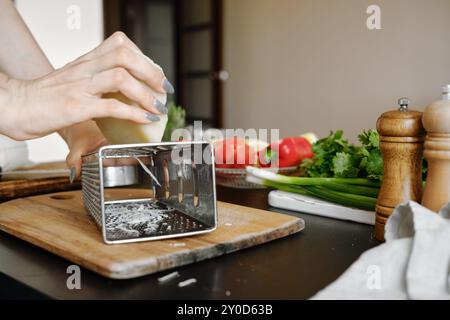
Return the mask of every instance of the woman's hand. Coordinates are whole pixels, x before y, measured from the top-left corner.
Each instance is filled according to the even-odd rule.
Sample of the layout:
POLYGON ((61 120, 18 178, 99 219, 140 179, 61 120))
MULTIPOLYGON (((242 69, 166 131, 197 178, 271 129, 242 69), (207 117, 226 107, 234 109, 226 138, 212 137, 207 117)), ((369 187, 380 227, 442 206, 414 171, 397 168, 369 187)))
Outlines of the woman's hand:
POLYGON ((94 121, 87 121, 64 129, 59 132, 69 147, 70 151, 66 158, 66 162, 71 171, 70 174, 70 178, 71 182, 80 176, 81 170, 81 156, 95 151, 100 147, 107 144, 107 141, 102 134, 94 121))
POLYGON ((118 32, 106 40, 97 48, 60 69, 36 80, 27 81, 11 79, 0 73, 0 133, 17 140, 33 139, 95 118, 111 117, 129 120, 143 124, 158 120, 157 115, 167 112, 166 107, 152 95, 147 86, 160 93, 173 93, 173 87, 167 80, 161 68, 146 56, 123 33, 118 32), (136 102, 145 109, 122 103, 114 99, 104 99, 101 95, 113 92, 120 92, 131 100, 136 102))

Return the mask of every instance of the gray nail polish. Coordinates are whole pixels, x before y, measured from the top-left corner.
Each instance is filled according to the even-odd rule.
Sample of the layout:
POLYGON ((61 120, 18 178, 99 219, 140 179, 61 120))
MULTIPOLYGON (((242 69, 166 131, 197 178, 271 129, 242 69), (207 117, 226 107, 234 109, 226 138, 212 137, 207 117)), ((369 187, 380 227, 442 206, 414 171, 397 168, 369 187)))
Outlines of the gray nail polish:
POLYGON ((168 108, 160 101, 156 99, 154 101, 154 105, 156 109, 160 112, 164 114, 167 114, 168 112, 168 108))
POLYGON ((164 78, 163 83, 162 81, 162 86, 165 91, 169 94, 173 94, 175 91, 173 85, 169 82, 167 78, 164 78))
POLYGON ((146 119, 147 119, 152 122, 156 122, 160 121, 160 117, 158 116, 147 112, 145 115, 146 119))
POLYGON ((75 167, 72 167, 70 170, 70 174, 69 179, 71 184, 73 183, 76 177, 77 172, 75 167))

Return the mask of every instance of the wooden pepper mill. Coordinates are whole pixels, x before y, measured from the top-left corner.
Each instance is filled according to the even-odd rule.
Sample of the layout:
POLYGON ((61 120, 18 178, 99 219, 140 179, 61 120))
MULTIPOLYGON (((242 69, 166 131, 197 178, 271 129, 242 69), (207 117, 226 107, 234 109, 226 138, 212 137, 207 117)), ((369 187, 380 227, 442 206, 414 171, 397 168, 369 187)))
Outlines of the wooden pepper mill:
POLYGON ((384 241, 384 231, 386 222, 396 206, 408 200, 421 201, 422 191, 422 166, 423 144, 425 137, 425 133, 422 123, 422 113, 417 111, 408 110, 409 100, 406 98, 401 98, 398 102, 400 106, 399 110, 390 111, 381 115, 377 122, 377 130, 380 135, 380 147, 384 162, 384 167, 383 180, 376 206, 376 212, 375 235, 378 240, 384 241))
POLYGON ((427 132, 424 155, 428 163, 428 170, 426 183, 423 198, 422 205, 433 211, 437 212, 446 204, 450 201, 450 85, 443 86, 443 99, 433 103, 426 108, 423 117, 423 124, 427 132))

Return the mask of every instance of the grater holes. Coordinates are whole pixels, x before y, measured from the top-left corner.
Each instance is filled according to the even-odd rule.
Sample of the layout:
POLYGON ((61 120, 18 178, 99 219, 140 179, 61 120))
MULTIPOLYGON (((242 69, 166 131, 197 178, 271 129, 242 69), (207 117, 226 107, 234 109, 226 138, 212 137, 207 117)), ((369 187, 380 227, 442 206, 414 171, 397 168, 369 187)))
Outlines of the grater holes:
POLYGON ((181 163, 179 166, 178 164, 177 178, 178 186, 177 184, 178 192, 178 202, 181 203, 184 201, 184 187, 183 170, 183 166, 181 163))
POLYGON ((108 204, 105 211, 106 217, 105 223, 108 240, 118 240, 149 237, 198 231, 208 227, 195 219, 185 214, 158 202, 139 202, 141 203, 125 204, 127 203, 108 204))
MULTIPOLYGON (((88 212, 96 223, 102 230, 106 243, 114 243, 143 241, 173 237, 210 231, 217 223, 209 218, 209 214, 216 216, 216 210, 214 204, 215 198, 211 192, 214 187, 214 172, 211 163, 203 166, 203 162, 198 163, 194 174, 194 158, 190 157, 186 158, 180 173, 178 163, 170 155, 171 150, 186 152, 195 147, 196 143, 188 144, 173 143, 160 146, 150 145, 133 145, 104 147, 92 156, 83 156, 82 175, 83 202, 88 212), (123 198, 120 188, 110 189, 105 183, 105 177, 109 178, 104 169, 104 160, 115 164, 124 163, 135 157, 141 158, 145 164, 157 177, 159 183, 149 183, 149 179, 134 161, 130 161, 130 166, 136 167, 136 184, 132 186, 123 185, 123 198), (128 191, 135 188, 148 190, 148 194, 139 192, 135 193, 128 191), (111 215, 111 205, 119 205, 115 214, 111 215), (158 205, 162 208, 174 210, 164 212, 151 206, 158 205), (138 205, 133 208, 126 208, 127 204, 138 205), (160 218, 155 218, 156 213, 160 213, 160 218)), ((207 143, 199 143, 204 151, 207 147, 207 143)))
MULTIPOLYGON (((155 168, 155 163, 153 155, 151 156, 150 157, 150 163, 152 168, 155 168)), ((157 194, 156 189, 156 185, 154 184, 152 184, 152 189, 154 197, 157 194)))
POLYGON ((199 198, 199 185, 198 172, 197 167, 195 163, 193 163, 192 166, 192 171, 193 189, 193 203, 194 207, 199 207, 200 203, 199 198))
POLYGON ((163 166, 164 184, 164 193, 165 199, 169 199, 170 197, 170 178, 169 173, 168 162, 165 158, 163 161, 163 166))

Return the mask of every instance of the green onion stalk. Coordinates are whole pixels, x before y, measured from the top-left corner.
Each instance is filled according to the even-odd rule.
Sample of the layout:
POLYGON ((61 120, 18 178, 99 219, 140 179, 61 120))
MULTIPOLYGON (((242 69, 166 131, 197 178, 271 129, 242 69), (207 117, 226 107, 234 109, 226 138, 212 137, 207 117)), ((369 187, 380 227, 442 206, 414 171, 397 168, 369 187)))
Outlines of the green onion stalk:
POLYGON ((315 197, 338 204, 346 206, 365 210, 374 211, 380 186, 379 182, 361 178, 327 178, 305 177, 291 177, 282 175, 263 169, 252 167, 247 167, 247 181, 253 183, 284 191, 315 197))

